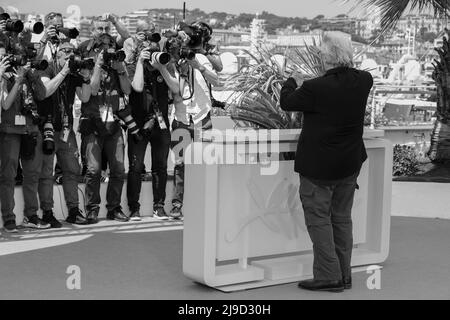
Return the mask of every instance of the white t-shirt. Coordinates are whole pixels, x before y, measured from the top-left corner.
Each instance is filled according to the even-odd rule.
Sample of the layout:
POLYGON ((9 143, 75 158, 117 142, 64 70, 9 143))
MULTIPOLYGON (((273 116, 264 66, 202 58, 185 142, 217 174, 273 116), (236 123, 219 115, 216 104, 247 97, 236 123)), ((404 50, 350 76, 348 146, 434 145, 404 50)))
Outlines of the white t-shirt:
MULTIPOLYGON (((183 88, 180 88, 184 98, 189 97, 192 91, 191 86, 188 82, 193 83, 193 91, 194 93, 191 99, 184 100, 182 104, 180 103, 175 104, 175 119, 186 124, 189 124, 189 116, 191 116, 195 125, 205 118, 212 107, 209 88, 207 83, 203 75, 198 69, 194 69, 193 72, 194 76, 192 81, 182 80, 183 88)), ((207 57, 202 54, 196 54, 196 58, 200 64, 213 73, 213 68, 207 57)))

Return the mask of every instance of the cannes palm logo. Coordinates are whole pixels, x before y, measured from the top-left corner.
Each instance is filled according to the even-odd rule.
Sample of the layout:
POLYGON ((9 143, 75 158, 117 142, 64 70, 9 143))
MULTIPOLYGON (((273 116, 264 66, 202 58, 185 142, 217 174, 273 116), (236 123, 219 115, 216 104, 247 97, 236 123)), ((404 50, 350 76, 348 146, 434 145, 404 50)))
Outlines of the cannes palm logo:
POLYGON ((248 191, 251 196, 252 202, 255 208, 255 212, 240 222, 236 229, 229 230, 225 235, 225 240, 230 243, 235 241, 244 230, 254 223, 258 221, 262 222, 269 231, 283 236, 290 240, 298 239, 300 233, 304 233, 307 231, 304 220, 303 215, 299 214, 302 210, 298 195, 299 185, 292 183, 287 179, 283 179, 278 182, 268 196, 264 195, 261 189, 256 182, 251 179, 247 184, 248 191))

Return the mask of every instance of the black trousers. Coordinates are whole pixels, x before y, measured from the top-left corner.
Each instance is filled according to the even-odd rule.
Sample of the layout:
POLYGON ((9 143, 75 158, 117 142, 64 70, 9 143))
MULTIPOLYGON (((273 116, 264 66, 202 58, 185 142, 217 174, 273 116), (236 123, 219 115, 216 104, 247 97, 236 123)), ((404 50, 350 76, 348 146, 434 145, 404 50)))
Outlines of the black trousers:
POLYGON ((162 130, 156 125, 149 136, 145 136, 143 140, 139 141, 135 141, 131 134, 128 135, 128 152, 129 166, 127 186, 127 196, 129 209, 132 211, 139 210, 140 206, 139 201, 142 183, 141 179, 147 145, 150 143, 151 147, 152 175, 152 180, 153 198, 154 206, 164 206, 166 195, 167 173, 167 163, 170 146, 171 138, 169 130, 162 130))
POLYGON ((304 212, 306 225, 313 245, 314 262, 313 267, 314 280, 340 280, 351 275, 351 260, 353 245, 352 223, 351 214, 356 186, 359 172, 351 176, 343 179, 331 181, 324 181, 307 178, 300 175, 300 197, 304 212))

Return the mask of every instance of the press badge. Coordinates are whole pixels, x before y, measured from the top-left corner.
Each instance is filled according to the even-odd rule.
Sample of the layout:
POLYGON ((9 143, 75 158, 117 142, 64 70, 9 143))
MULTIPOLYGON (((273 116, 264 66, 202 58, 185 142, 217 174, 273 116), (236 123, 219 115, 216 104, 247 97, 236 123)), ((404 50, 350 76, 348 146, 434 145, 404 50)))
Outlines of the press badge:
POLYGON ((16 115, 15 118, 15 125, 20 126, 25 126, 26 124, 26 117, 22 115, 16 115))
POLYGON ((108 107, 104 105, 99 108, 99 109, 102 121, 105 122, 115 122, 113 114, 112 109, 111 107, 108 107))
POLYGON ((157 111, 156 114, 161 131, 162 130, 168 129, 166 125, 163 117, 161 111, 157 111))

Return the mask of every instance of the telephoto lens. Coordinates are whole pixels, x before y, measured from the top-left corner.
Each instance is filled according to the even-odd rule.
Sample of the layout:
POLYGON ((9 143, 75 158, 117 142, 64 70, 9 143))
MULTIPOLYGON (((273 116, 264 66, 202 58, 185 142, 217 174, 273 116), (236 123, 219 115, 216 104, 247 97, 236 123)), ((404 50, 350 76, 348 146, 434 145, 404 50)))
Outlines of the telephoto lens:
POLYGON ((24 25, 22 21, 18 20, 12 20, 9 15, 8 13, 3 13, 1 14, 0 15, 0 21, 2 21, 6 20, 6 24, 5 29, 6 31, 19 33, 23 31, 24 27, 24 25))
POLYGON ((43 132, 43 153, 47 155, 51 155, 55 150, 54 131, 52 120, 51 116, 48 116, 48 118, 44 125, 43 132))
POLYGON ((154 61, 156 60, 157 61, 161 64, 163 65, 167 65, 168 64, 170 60, 170 56, 168 53, 164 52, 153 52, 151 56, 151 60, 154 61))
POLYGON ((26 22, 24 25, 24 31, 30 31, 35 34, 41 34, 44 30, 44 26, 42 22, 26 22))
POLYGON ((129 105, 123 109, 118 111, 117 114, 120 119, 124 122, 128 130, 129 134, 131 134, 133 138, 136 142, 142 140, 143 138, 137 125, 132 115, 131 114, 131 109, 129 105))

